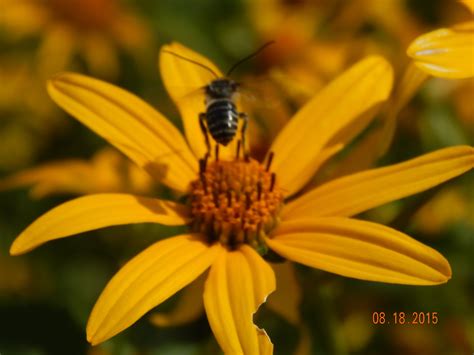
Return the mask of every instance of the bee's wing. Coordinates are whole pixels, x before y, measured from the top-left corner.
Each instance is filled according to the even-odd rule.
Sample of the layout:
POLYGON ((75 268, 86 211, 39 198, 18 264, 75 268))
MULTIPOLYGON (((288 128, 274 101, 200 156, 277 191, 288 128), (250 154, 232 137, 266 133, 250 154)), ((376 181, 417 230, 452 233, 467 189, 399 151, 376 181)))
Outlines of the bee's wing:
POLYGON ((263 78, 252 78, 239 84, 239 98, 243 107, 253 107, 257 106, 261 108, 265 108, 269 109, 274 108, 279 105, 279 100, 277 99, 277 95, 275 95, 275 86, 270 80, 263 78))
POLYGON ((266 137, 269 139, 273 139, 290 118, 293 112, 291 107, 278 87, 272 81, 265 77, 259 77, 247 78, 241 85, 242 90, 240 90, 241 96, 240 104, 239 108, 251 116, 254 123, 254 130, 259 130, 259 137, 266 137))

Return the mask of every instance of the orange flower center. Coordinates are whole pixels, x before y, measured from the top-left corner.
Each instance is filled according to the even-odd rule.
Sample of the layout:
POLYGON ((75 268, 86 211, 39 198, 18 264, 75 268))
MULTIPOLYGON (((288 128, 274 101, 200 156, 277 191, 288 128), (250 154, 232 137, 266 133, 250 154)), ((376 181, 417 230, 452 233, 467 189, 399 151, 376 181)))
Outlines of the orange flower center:
POLYGON ((66 20, 66 21, 83 29, 101 29, 107 26, 115 14, 117 9, 117 5, 115 0, 48 0, 47 2, 54 14, 59 18, 66 20))
POLYGON ((283 203, 283 194, 276 181, 275 174, 269 171, 270 160, 268 164, 264 166, 255 160, 247 158, 230 161, 213 161, 201 160, 199 179, 192 182, 189 200, 193 219, 193 231, 204 233, 210 237, 210 241, 218 240, 225 245, 234 248, 240 244, 245 243, 250 245, 256 249, 264 248, 263 236, 276 226, 278 222, 278 215, 283 203))

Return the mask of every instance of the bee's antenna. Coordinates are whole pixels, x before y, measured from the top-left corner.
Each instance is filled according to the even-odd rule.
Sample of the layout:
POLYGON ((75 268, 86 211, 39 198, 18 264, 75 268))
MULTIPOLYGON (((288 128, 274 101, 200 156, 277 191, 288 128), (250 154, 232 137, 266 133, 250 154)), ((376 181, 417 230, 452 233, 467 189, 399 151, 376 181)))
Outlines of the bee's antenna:
POLYGON ((216 79, 220 76, 209 67, 203 64, 193 60, 185 57, 173 52, 167 50, 163 50, 163 52, 171 54, 179 58, 187 61, 197 65, 207 70, 213 74, 216 79))
POLYGON ((257 55, 267 47, 275 43, 275 41, 273 40, 268 42, 263 45, 257 50, 256 51, 240 60, 236 63, 227 71, 226 75, 227 77, 240 65, 244 62, 256 56, 257 55))

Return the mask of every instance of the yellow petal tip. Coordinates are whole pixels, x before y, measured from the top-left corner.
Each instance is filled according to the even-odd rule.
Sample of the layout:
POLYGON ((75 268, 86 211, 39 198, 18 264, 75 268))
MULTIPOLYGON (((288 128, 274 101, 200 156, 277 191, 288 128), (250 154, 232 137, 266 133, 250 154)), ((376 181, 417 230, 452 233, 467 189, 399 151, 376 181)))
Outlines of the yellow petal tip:
POLYGON ((21 247, 19 247, 17 242, 15 241, 14 241, 10 248, 9 252, 11 256, 17 256, 23 253, 23 251, 21 247))
POLYGON ((33 247, 31 243, 28 243, 28 239, 26 238, 25 237, 24 233, 21 234, 15 239, 12 244, 9 251, 10 255, 15 256, 21 255, 26 253, 35 248, 33 247))
POLYGON ((149 319, 150 322, 154 325, 160 327, 165 327, 170 325, 171 323, 167 317, 160 314, 153 314, 149 319))
POLYGON ((89 343, 93 346, 95 346, 103 342, 106 339, 101 339, 97 337, 97 329, 94 330, 92 329, 90 319, 86 327, 86 338, 89 343))
POLYGON ((429 74, 433 76, 451 79, 455 79, 468 78, 474 76, 474 66, 472 60, 473 51, 472 40, 472 33, 474 30, 473 21, 456 25, 450 28, 441 28, 428 33, 423 34, 415 39, 409 46, 407 50, 407 55, 415 60, 417 67, 429 74))
POLYGON ((57 81, 59 81, 63 78, 73 73, 67 72, 58 72, 51 76, 47 81, 48 84, 52 84, 57 81))
POLYGON ((56 89, 56 84, 64 77, 64 73, 62 72, 56 74, 49 79, 47 80, 46 85, 47 91, 50 97, 54 100, 54 92, 57 88, 56 89))
POLYGON ((93 346, 95 346, 101 343, 103 341, 99 341, 95 339, 92 337, 87 336, 87 341, 93 346))

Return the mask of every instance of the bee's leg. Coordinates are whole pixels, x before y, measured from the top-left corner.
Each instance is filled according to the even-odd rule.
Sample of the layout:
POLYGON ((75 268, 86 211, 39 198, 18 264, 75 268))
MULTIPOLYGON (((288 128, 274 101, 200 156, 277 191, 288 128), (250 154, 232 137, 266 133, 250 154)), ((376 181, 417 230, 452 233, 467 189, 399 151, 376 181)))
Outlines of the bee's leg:
POLYGON ((205 142, 207 147, 207 155, 210 156, 210 149, 211 151, 209 136, 205 123, 206 114, 204 113, 200 113, 199 115, 199 119, 200 127, 205 138, 205 142))
POLYGON ((243 123, 241 128, 241 132, 242 148, 244 155, 245 159, 249 158, 248 157, 248 150, 246 144, 246 133, 248 125, 248 116, 246 113, 240 112, 239 114, 239 118, 243 120, 243 123))

